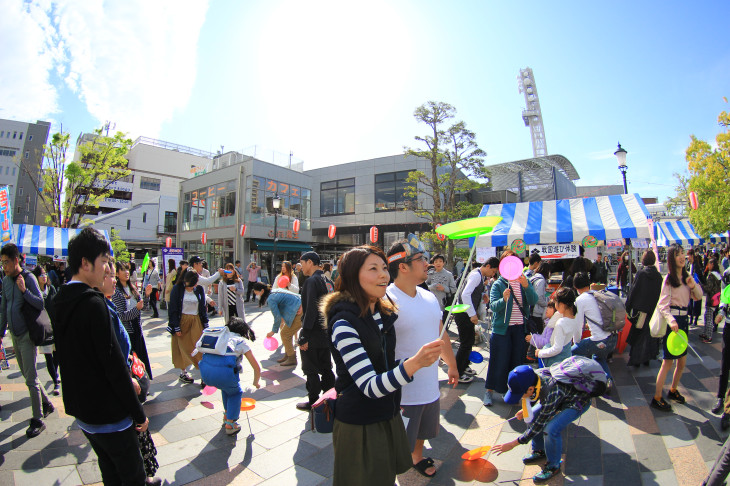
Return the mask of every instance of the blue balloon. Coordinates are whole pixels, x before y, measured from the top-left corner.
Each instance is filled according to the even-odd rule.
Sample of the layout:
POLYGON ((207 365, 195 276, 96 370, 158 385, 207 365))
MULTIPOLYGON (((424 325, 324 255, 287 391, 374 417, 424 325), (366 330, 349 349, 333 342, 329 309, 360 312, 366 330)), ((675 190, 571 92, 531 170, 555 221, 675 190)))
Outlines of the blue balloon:
POLYGON ((481 363, 484 359, 480 352, 474 351, 473 350, 470 354, 469 358, 471 362, 476 363, 481 363))

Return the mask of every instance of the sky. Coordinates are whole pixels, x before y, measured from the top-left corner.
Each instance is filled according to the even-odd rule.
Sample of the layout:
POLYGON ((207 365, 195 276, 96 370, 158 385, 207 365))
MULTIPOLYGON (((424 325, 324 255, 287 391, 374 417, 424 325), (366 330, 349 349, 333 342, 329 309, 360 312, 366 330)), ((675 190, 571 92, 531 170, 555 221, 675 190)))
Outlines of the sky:
POLYGON ((110 1, 88 0, 0 0, 0 118, 52 121, 52 131, 89 132, 107 122, 132 137, 145 136, 213 152, 222 149, 250 152, 252 145, 295 156, 306 169, 402 153, 404 146, 419 147, 413 136, 426 133, 413 117, 414 108, 430 100, 450 103, 487 153, 486 165, 533 157, 530 133, 520 117, 525 101, 516 83, 520 68, 532 67, 541 104, 548 153, 566 156, 581 175, 576 185, 622 184, 614 153, 618 142, 628 151, 628 191, 663 200, 674 193, 673 173, 686 170, 684 154, 692 135, 712 142, 719 131, 717 115, 729 107, 722 97, 730 97, 730 39, 725 32, 730 6, 726 0, 617 2, 541 1, 510 2, 410 0, 391 1, 239 0, 110 1))

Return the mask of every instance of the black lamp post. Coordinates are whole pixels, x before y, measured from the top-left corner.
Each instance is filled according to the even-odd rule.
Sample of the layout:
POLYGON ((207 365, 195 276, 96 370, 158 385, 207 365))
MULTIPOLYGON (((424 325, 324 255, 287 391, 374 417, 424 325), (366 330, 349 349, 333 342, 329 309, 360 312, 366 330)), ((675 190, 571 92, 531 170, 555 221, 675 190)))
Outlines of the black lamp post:
POLYGON ((277 192, 272 200, 272 205, 274 212, 275 217, 274 232, 274 239, 272 257, 272 271, 270 281, 272 285, 275 277, 275 268, 277 248, 278 234, 278 211, 280 207, 281 201, 277 192))
POLYGON ((619 142, 618 149, 614 153, 618 161, 619 170, 620 170, 623 176, 624 194, 628 194, 626 176, 627 168, 626 159, 627 155, 627 151, 621 147, 619 142))

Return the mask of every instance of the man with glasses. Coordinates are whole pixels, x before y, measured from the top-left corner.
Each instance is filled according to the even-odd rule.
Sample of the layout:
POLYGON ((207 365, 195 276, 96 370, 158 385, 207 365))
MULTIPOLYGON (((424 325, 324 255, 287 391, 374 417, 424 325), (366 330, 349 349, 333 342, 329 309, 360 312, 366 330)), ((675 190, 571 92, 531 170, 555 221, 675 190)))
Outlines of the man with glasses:
POLYGON ((25 305, 29 305, 40 311, 44 308, 44 301, 36 279, 34 275, 23 271, 20 264, 20 253, 16 245, 8 242, 0 251, 0 258, 5 276, 3 280, 2 295, 0 302, 0 341, 4 336, 6 331, 9 327, 16 359, 30 394, 32 414, 29 427, 26 432, 28 439, 38 436, 46 427, 42 420, 55 410, 38 378, 36 369, 37 349, 35 343, 31 340, 22 309, 25 305))

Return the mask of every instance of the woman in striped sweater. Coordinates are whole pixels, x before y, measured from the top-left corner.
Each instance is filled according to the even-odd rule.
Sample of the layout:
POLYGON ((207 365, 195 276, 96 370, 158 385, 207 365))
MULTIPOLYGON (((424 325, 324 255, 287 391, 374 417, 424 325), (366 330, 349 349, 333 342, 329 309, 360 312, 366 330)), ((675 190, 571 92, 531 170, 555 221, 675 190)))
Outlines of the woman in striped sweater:
POLYGON ((333 486, 346 485, 392 486, 395 481, 395 476, 408 470, 412 465, 410 449, 400 414, 400 390, 420 368, 431 366, 441 354, 442 340, 437 340, 425 345, 412 357, 402 361, 395 361, 395 348, 396 338, 393 324, 396 318, 393 305, 387 300, 383 300, 390 277, 385 256, 379 248, 365 246, 352 249, 343 256, 339 268, 340 277, 337 282, 335 292, 326 296, 321 303, 321 310, 326 317, 327 329, 337 370, 336 388, 338 396, 333 432, 334 458, 333 486))
POLYGON ((111 300, 116 308, 119 317, 130 338, 132 350, 144 364, 151 380, 153 377, 141 323, 141 311, 153 290, 152 286, 148 285, 143 296, 139 294, 135 286, 130 282, 130 266, 124 262, 116 261, 116 288, 111 300))

